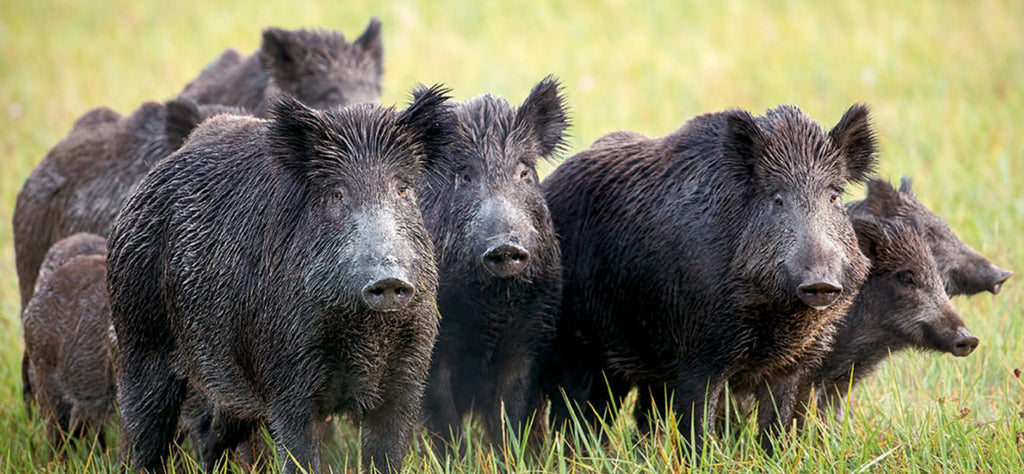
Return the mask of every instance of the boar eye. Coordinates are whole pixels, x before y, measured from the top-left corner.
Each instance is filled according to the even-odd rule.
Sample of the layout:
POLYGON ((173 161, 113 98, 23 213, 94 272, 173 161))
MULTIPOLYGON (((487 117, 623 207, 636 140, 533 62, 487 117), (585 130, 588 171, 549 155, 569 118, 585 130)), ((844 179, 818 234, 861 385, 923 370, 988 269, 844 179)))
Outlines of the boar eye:
POLYGON ((782 206, 784 203, 781 197, 782 196, 775 196, 774 200, 774 204, 777 206, 782 206))
POLYGON ((916 286, 916 281, 913 272, 909 270, 904 270, 896 273, 896 278, 899 283, 903 285, 910 286, 916 286))
POLYGON ((398 187, 397 192, 399 196, 404 196, 408 190, 408 186, 402 185, 398 187))
POLYGON ((840 195, 836 194, 832 194, 830 197, 830 203, 834 204, 840 201, 841 198, 840 195))
POLYGON ((526 179, 529 175, 529 170, 525 169, 520 172, 520 179, 526 179))
POLYGON ((463 181, 466 182, 471 182, 471 176, 468 174, 466 174, 462 176, 463 181))
POLYGON ((337 192, 333 195, 333 199, 337 201, 343 199, 343 193, 339 192, 337 192))

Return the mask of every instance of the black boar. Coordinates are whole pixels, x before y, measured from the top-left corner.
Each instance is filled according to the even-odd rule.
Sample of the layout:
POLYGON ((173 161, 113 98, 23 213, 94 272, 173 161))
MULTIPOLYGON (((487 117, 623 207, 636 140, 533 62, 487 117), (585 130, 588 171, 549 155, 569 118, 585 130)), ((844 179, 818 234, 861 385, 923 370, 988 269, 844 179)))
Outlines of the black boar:
POLYGON ((740 109, 698 116, 665 138, 652 139, 630 132, 613 132, 557 168, 542 185, 562 247, 564 286, 559 328, 544 378, 556 425, 568 416, 562 390, 569 402, 584 405, 584 415, 604 411, 610 398, 623 397, 632 386, 665 387, 687 438, 691 421, 700 444, 725 382, 757 391, 759 402, 779 405, 775 420, 758 421, 763 430, 791 419, 801 367, 825 350, 837 319, 843 315, 866 276, 869 264, 860 251, 840 199, 846 182, 865 180, 873 165, 876 148, 865 106, 855 105, 828 134, 794 106, 780 106, 757 118, 740 109))
POLYGON ((106 289, 106 247, 104 238, 95 234, 78 233, 56 243, 46 255, 34 294, 22 314, 22 322, 25 333, 25 356, 23 368, 34 389, 33 395, 46 425, 47 438, 55 452, 59 452, 67 437, 96 438, 103 446, 102 428, 114 414, 115 386, 113 370, 113 349, 110 337, 110 309, 106 289))
POLYGON ((986 291, 997 294, 1012 272, 999 268, 960 239, 943 219, 922 204, 913 193, 910 178, 902 178, 899 191, 883 179, 873 179, 867 183, 866 199, 848 204, 848 211, 851 216, 868 214, 900 220, 913 226, 925 240, 929 247, 943 280, 946 292, 949 296, 970 295, 986 291))
POLYGON ((301 30, 291 31, 274 28, 264 30, 260 50, 244 59, 236 50, 229 49, 201 72, 199 76, 186 86, 179 97, 189 99, 201 104, 215 104, 238 105, 254 111, 259 116, 264 115, 269 100, 283 90, 311 108, 323 109, 339 105, 377 102, 380 96, 383 71, 383 51, 380 20, 373 18, 361 36, 352 43, 348 43, 340 32, 317 30, 301 30))
MULTIPOLYGON (((970 333, 952 306, 944 289, 940 272, 925 240, 910 226, 900 221, 866 215, 851 217, 861 250, 871 260, 871 270, 866 281, 847 314, 838 325, 834 345, 824 357, 822 365, 812 373, 812 380, 818 399, 818 409, 830 407, 838 414, 842 414, 842 400, 852 385, 872 373, 879 363, 893 353, 909 348, 947 352, 959 357, 967 356, 978 346, 978 338, 970 333)), ((805 386, 800 400, 808 400, 809 386, 805 386)))
POLYGON ((561 288, 561 269, 559 248, 535 168, 538 157, 550 157, 564 147, 564 133, 569 121, 558 81, 548 77, 536 85, 518 110, 505 101, 488 94, 455 106, 455 137, 449 156, 427 173, 420 203, 425 222, 435 244, 439 276, 438 306, 442 318, 424 405, 428 428, 443 441, 461 432, 462 417, 472 409, 482 416, 489 440, 497 446, 502 440, 503 417, 507 417, 514 430, 522 427, 538 406, 537 374, 553 337, 561 288))
MULTIPOLYGON (((241 109, 221 106, 198 106, 184 101, 170 101, 166 105, 148 101, 126 118, 107 108, 101 107, 90 110, 76 122, 71 132, 47 154, 26 180, 17 196, 13 216, 13 237, 22 308, 26 307, 33 294, 37 279, 47 271, 40 266, 48 249, 56 242, 80 231, 106 236, 115 216, 132 188, 157 161, 169 155, 182 144, 189 131, 205 118, 222 113, 244 113, 241 109)), ((23 389, 27 409, 32 390, 23 359, 23 389)))
MULTIPOLYGON (((211 406, 218 439, 239 441, 262 421, 268 424, 288 473, 300 467, 319 473, 319 433, 330 414, 346 413, 362 423, 364 465, 367 469, 398 470, 421 411, 421 400, 438 323, 434 250, 419 212, 416 182, 452 139, 452 120, 443 90, 437 87, 421 93, 403 113, 368 104, 316 111, 283 94, 271 107, 270 119, 222 116, 204 122, 177 153, 159 163, 136 188, 112 227, 108 273, 112 312, 120 356, 119 396, 124 456, 138 469, 161 470, 187 390, 198 390, 211 406)), ((202 460, 209 469, 231 443, 221 443, 202 460)))

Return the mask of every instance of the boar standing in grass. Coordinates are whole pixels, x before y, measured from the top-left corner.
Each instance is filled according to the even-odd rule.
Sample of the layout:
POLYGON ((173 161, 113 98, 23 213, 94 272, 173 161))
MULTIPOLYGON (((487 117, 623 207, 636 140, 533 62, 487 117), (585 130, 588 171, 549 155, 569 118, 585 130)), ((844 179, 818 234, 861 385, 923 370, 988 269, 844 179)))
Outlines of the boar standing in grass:
POLYGON ((260 50, 245 59, 235 50, 229 49, 201 72, 199 76, 187 85, 179 96, 203 104, 217 104, 238 105, 254 111, 259 116, 263 116, 271 99, 283 90, 306 105, 319 110, 335 106, 363 103, 376 103, 380 98, 383 72, 383 50, 380 20, 373 18, 361 36, 354 42, 348 43, 341 32, 318 30, 299 30, 291 31, 274 28, 264 30, 260 50))
POLYGON ((22 314, 26 349, 25 370, 34 390, 33 394, 41 419, 45 420, 47 437, 52 449, 58 454, 67 438, 95 439, 104 446, 103 428, 115 411, 114 349, 110 336, 110 310, 106 287, 106 247, 104 238, 94 234, 78 233, 55 243, 46 255, 34 294, 22 314))
POLYGON ((556 169, 542 185, 562 247, 564 287, 559 329, 545 375, 545 387, 552 399, 552 415, 557 425, 569 415, 562 393, 592 418, 635 386, 641 386, 640 405, 650 408, 651 394, 668 393, 683 435, 689 437, 692 421, 698 449, 726 381, 750 388, 772 415, 758 422, 764 433, 791 420, 802 367, 825 351, 836 321, 844 314, 867 274, 868 262, 860 252, 840 198, 847 182, 866 180, 874 162, 876 147, 865 106, 854 105, 828 134, 796 107, 781 106, 758 118, 738 109, 698 116, 665 138, 652 139, 628 131, 609 134, 556 169))
POLYGON ((452 121, 442 88, 420 92, 409 108, 401 112, 371 104, 316 111, 283 94, 271 107, 270 119, 222 116, 203 123, 180 151, 155 166, 127 201, 111 232, 108 280, 120 358, 119 400, 122 413, 123 452, 137 469, 160 471, 175 433, 175 424, 189 388, 200 391, 209 404, 220 443, 202 459, 207 468, 264 421, 269 426, 287 473, 301 468, 319 472, 319 435, 330 415, 344 413, 362 424, 363 464, 369 470, 398 471, 421 412, 421 400, 438 323, 434 250, 419 211, 417 181, 452 141, 452 121))
POLYGON ((564 147, 564 134, 569 122, 558 82, 548 77, 536 85, 522 105, 516 109, 503 100, 487 94, 454 107, 455 136, 449 156, 426 175, 421 202, 425 222, 435 244, 439 275, 438 305, 442 318, 424 405, 428 428, 443 442, 460 434, 463 416, 473 410, 482 416, 489 441, 498 446, 502 440, 503 418, 507 417, 513 430, 521 429, 538 408, 537 374, 553 337, 561 288, 561 270, 559 248, 535 168, 539 157, 550 157, 564 147))
POLYGON ((960 239, 943 219, 922 204, 913 193, 910 178, 902 178, 899 190, 884 180, 875 178, 868 182, 866 198, 848 205, 848 211, 851 216, 872 215, 900 220, 914 227, 928 245, 943 280, 946 293, 950 296, 971 295, 986 291, 997 294, 1013 272, 999 268, 960 239))
POLYGON ((969 355, 978 345, 978 338, 972 335, 952 306, 946 293, 940 272, 925 240, 910 226, 900 221, 866 215, 851 217, 861 250, 871 260, 871 270, 866 281, 847 314, 838 325, 834 344, 824 356, 821 366, 811 373, 810 383, 803 386, 799 401, 809 401, 809 388, 813 384, 819 409, 830 407, 841 417, 844 398, 851 386, 872 373, 879 363, 893 353, 909 348, 951 353, 959 358, 969 355))
MULTIPOLYGON (((166 105, 149 101, 125 118, 108 108, 101 107, 91 110, 78 119, 69 135, 54 147, 27 178, 16 198, 13 220, 13 237, 22 308, 26 307, 33 294, 37 278, 46 272, 39 268, 50 245, 80 231, 106 236, 115 217, 132 188, 152 166, 181 146, 191 129, 207 117, 221 113, 243 114, 242 109, 220 106, 198 106, 186 101, 170 101, 166 105)), ((27 351, 23 363, 23 392, 28 409, 33 390, 27 374, 27 351)))

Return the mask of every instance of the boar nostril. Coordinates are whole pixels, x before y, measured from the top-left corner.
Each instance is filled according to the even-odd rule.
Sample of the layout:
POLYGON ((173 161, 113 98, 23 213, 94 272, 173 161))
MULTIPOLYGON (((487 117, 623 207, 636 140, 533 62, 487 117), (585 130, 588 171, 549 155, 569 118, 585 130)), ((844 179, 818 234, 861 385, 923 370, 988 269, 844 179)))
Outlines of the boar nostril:
POLYGON ((972 353, 979 343, 979 339, 975 336, 968 334, 966 337, 962 337, 956 341, 953 351, 953 355, 959 357, 963 357, 972 353))
POLYGON ((1001 290, 1002 285, 1012 276, 1013 272, 996 267, 997 274, 993 283, 989 291, 993 294, 998 294, 1001 290))
POLYGON ((363 300, 374 310, 379 311, 395 311, 403 308, 409 304, 415 293, 414 287, 410 284, 398 278, 385 278, 369 284, 363 288, 362 293, 363 300))
POLYGON ((522 272, 528 264, 530 257, 529 252, 524 248, 516 243, 505 243, 488 249, 481 257, 482 261, 486 269, 495 276, 502 277, 508 277, 516 275, 522 272))
POLYGON ((806 305, 819 310, 825 309, 835 301, 841 295, 843 287, 839 285, 827 282, 817 281, 819 282, 806 283, 798 287, 798 296, 806 305))

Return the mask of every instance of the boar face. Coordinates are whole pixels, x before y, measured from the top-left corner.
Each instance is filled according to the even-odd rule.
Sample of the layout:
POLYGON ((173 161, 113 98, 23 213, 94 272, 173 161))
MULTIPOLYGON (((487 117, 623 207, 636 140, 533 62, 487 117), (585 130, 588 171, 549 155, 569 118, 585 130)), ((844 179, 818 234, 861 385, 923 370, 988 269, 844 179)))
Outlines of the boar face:
POLYGON ((305 287, 311 298, 326 307, 353 307, 363 305, 374 311, 387 312, 401 310, 413 301, 424 299, 425 283, 437 280, 432 261, 433 249, 420 215, 415 183, 448 139, 450 126, 443 91, 436 89, 421 91, 411 107, 397 115, 380 107, 356 106, 318 112, 289 97, 282 98, 273 107, 273 122, 269 139, 271 149, 282 164, 296 175, 309 206, 305 228, 312 236, 296 236, 313 248, 314 261, 306 268, 305 287))
POLYGON ((425 192, 429 194, 424 207, 428 213, 425 217, 438 246, 438 259, 443 267, 460 267, 460 274, 479 275, 483 278, 530 278, 532 261, 550 259, 555 244, 550 215, 539 187, 536 166, 538 157, 549 157, 564 146, 564 132, 568 124, 566 110, 558 82, 550 77, 537 84, 523 104, 516 110, 505 101, 486 94, 456 107, 456 135, 450 156, 429 175, 425 192))
POLYGON ((383 51, 380 20, 372 19, 364 33, 354 43, 347 43, 341 33, 334 32, 301 30, 293 31, 271 28, 264 31, 261 49, 261 59, 264 68, 281 90, 293 96, 301 102, 315 109, 325 109, 333 106, 377 102, 381 92, 380 84, 383 73, 383 51))
POLYGON ((867 260, 857 249, 855 236, 844 211, 841 198, 846 181, 861 181, 872 167, 875 145, 868 124, 866 107, 853 106, 827 135, 796 108, 783 106, 770 111, 757 121, 744 112, 732 115, 729 121, 729 152, 751 156, 754 184, 747 203, 752 216, 741 240, 738 267, 755 276, 751 281, 776 301, 823 310, 839 301, 848 302, 866 276, 867 260))
POLYGON ((971 353, 978 344, 978 338, 971 334, 952 306, 944 289, 939 271, 926 243, 913 228, 901 222, 867 215, 852 217, 861 249, 872 261, 871 275, 862 291, 871 298, 864 303, 878 309, 863 314, 870 314, 874 321, 859 321, 860 328, 886 332, 889 337, 881 339, 896 338, 896 347, 906 345, 923 349, 951 353, 956 356, 965 356, 971 353))

